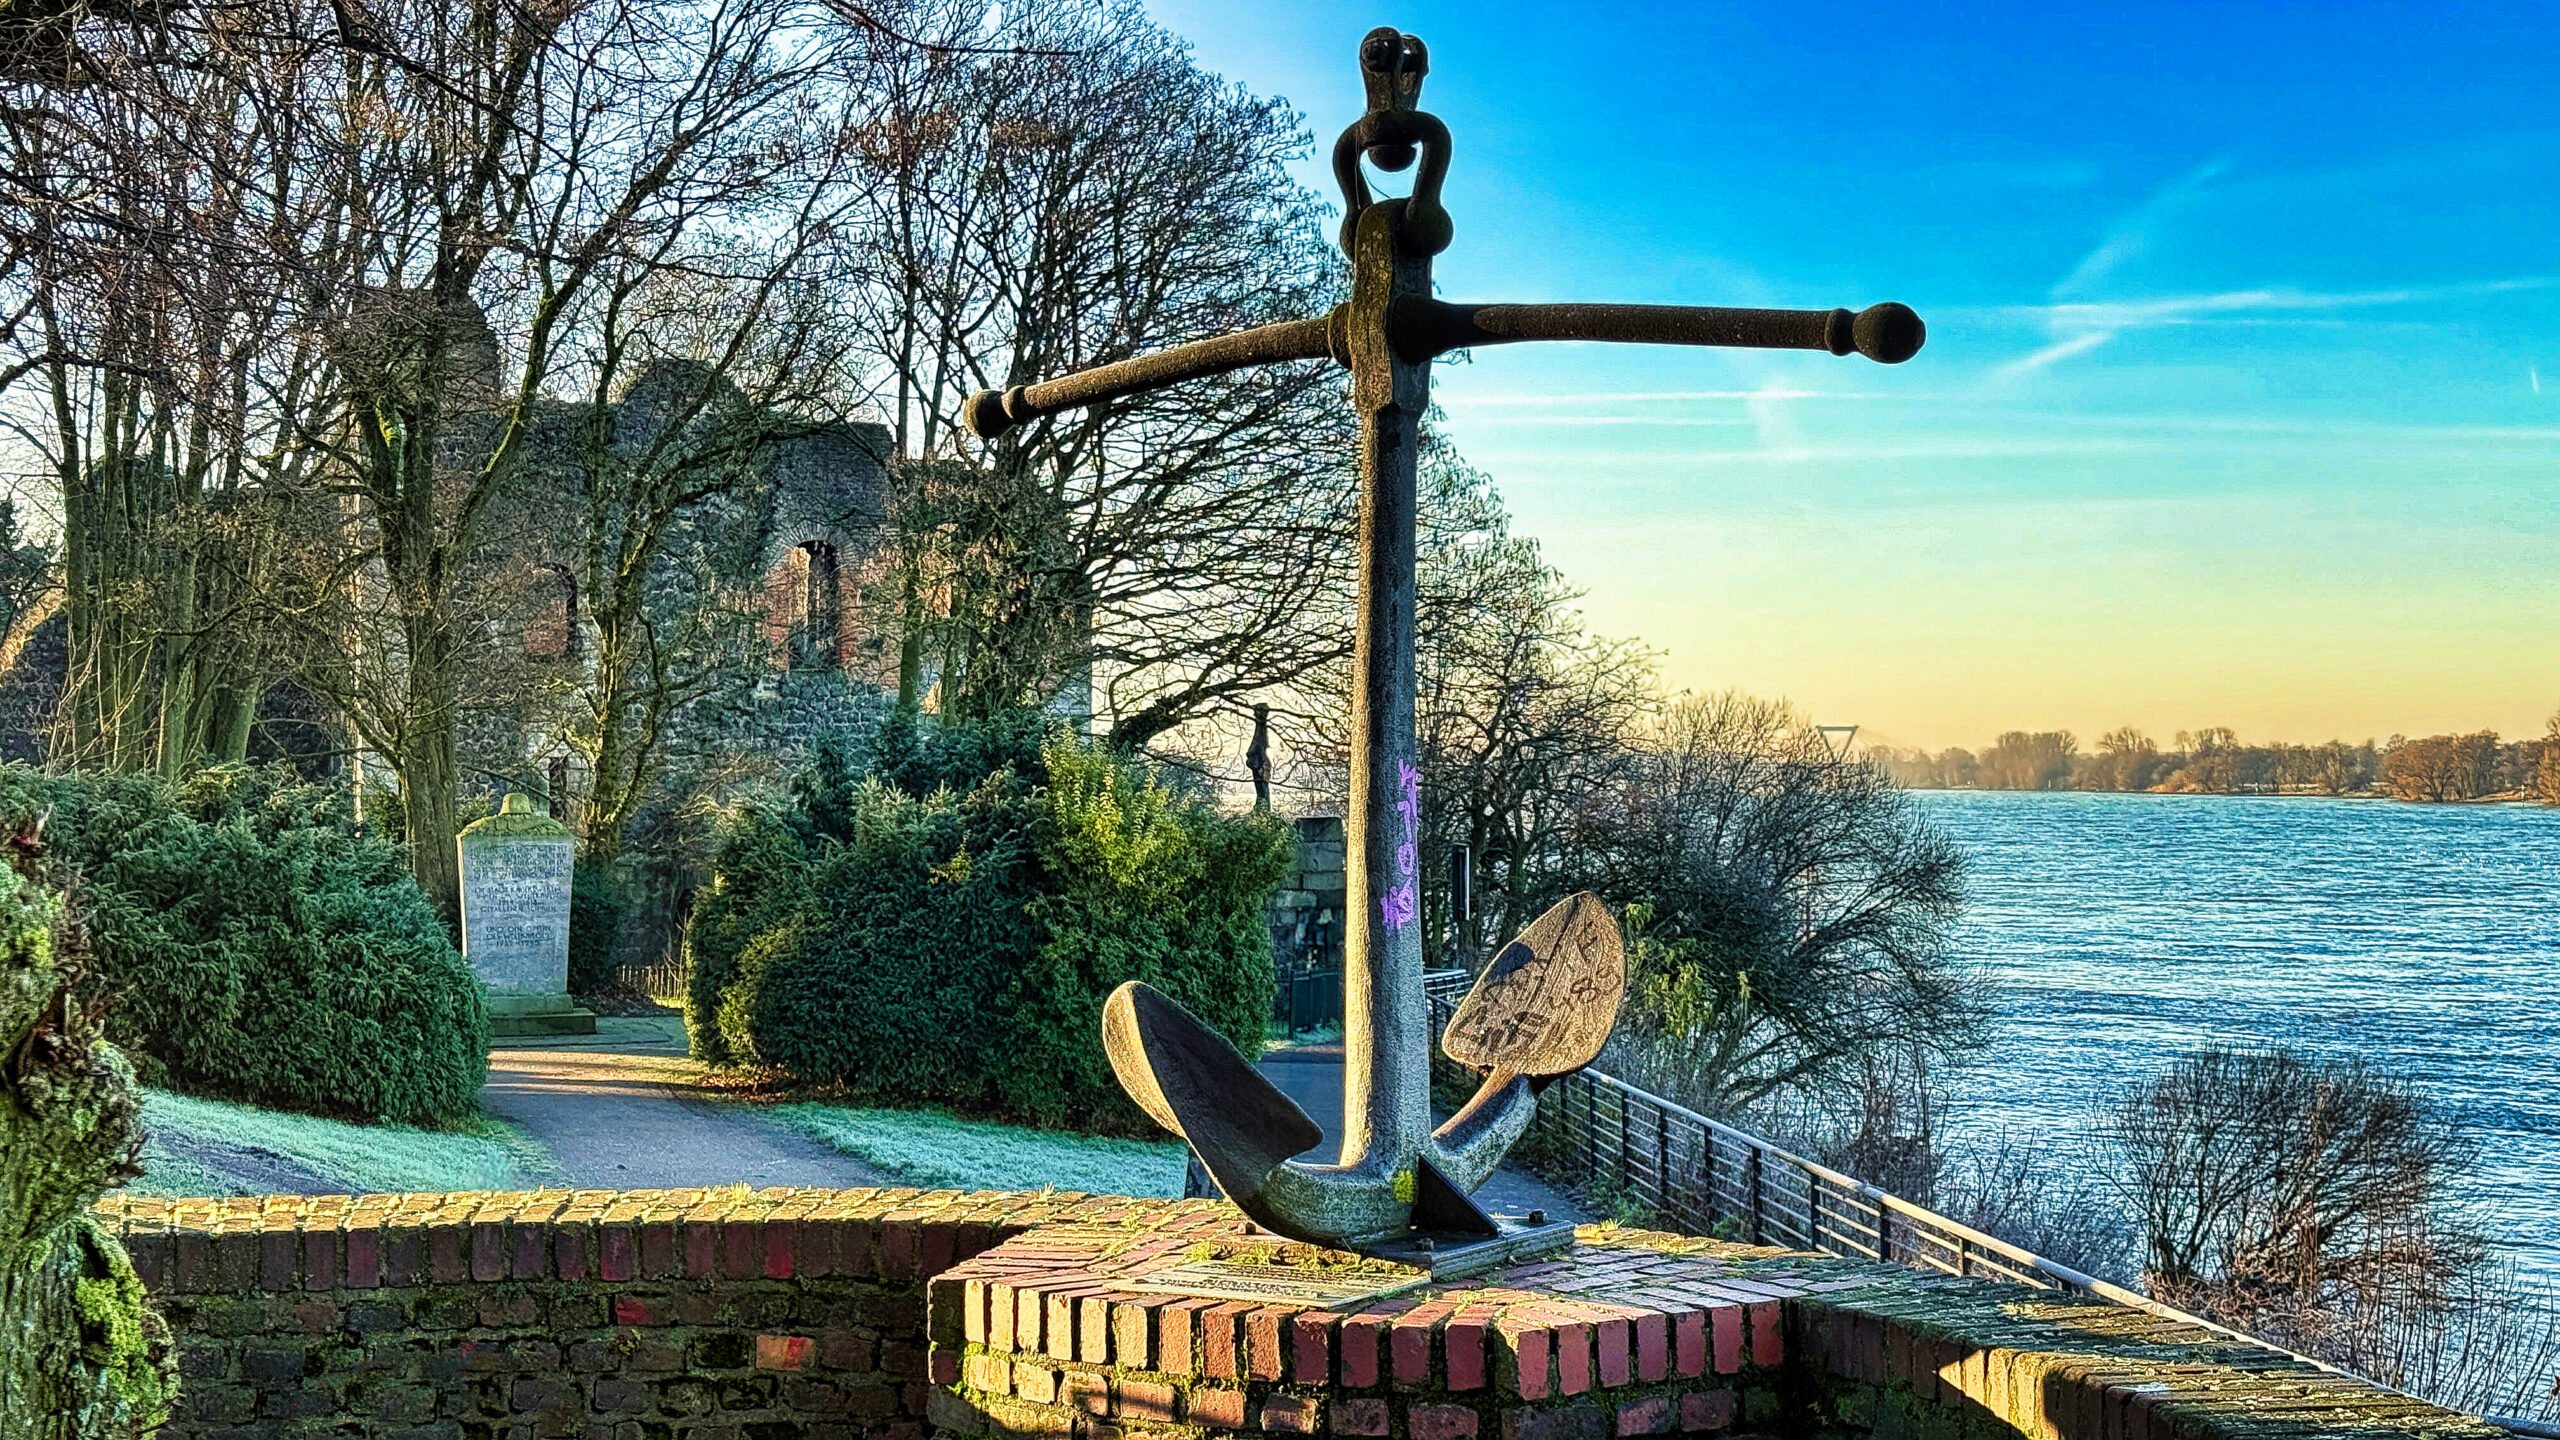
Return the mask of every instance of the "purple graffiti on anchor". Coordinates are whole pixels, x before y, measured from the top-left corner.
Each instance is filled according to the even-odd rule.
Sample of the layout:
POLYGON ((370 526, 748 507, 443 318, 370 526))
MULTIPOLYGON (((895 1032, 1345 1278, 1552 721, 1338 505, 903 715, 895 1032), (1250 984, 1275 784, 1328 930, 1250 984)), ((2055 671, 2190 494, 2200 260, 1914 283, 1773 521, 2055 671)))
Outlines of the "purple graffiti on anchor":
POLYGON ((1397 808, 1403 820, 1404 834, 1397 847, 1395 861, 1396 881, 1380 900, 1383 926, 1393 934, 1414 923, 1418 917, 1417 857, 1419 796, 1418 768, 1410 762, 1398 762, 1399 790, 1397 808))

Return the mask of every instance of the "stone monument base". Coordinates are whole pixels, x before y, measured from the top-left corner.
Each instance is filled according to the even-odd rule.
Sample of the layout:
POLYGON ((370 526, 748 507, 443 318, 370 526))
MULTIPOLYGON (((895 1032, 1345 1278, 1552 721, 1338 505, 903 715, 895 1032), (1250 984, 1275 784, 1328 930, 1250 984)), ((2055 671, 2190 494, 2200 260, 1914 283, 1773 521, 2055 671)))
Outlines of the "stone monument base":
POLYGON ((577 1005, 567 993, 535 994, 516 992, 484 992, 484 999, 491 1021, 491 1034, 496 1038, 559 1035, 581 1035, 597 1033, 596 1014, 577 1005))

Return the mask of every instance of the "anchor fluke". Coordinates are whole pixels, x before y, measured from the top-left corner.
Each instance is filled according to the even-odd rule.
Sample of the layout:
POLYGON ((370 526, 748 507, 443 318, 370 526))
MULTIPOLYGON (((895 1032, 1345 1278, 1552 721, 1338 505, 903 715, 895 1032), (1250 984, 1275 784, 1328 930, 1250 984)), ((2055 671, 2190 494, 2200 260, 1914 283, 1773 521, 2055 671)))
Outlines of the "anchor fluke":
POLYGON ((1106 1001, 1102 1016, 1105 1052, 1125 1092, 1158 1124, 1184 1138, 1225 1193, 1240 1200, 1253 1195, 1281 1162, 1319 1145, 1324 1131, 1221 1036, 1164 994, 1141 982, 1124 982, 1106 1001))
POLYGON ((1536 1082, 1572 1073, 1596 1059, 1613 1029, 1625 987, 1623 943, 1617 922, 1598 896, 1586 890, 1554 904, 1490 961, 1444 1031, 1442 1046, 1451 1058, 1496 1080, 1522 1075, 1536 1082))

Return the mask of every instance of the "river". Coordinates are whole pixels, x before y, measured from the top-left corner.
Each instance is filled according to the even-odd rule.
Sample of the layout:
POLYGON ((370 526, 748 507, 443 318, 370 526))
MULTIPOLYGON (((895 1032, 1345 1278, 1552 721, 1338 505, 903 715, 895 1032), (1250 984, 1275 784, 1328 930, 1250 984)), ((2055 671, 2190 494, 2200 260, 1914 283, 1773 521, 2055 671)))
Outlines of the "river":
POLYGON ((2409 1080, 2484 1141, 2472 1203, 2529 1278, 2560 1287, 2560 811, 2512 806, 2433 806, 2366 800, 1993 792, 1919 792, 1920 809, 1970 852, 1972 901, 1956 938, 1961 952, 1982 965, 1996 992, 1998 1016, 1992 1052, 1956 1082, 1958 1132, 2067 1135, 2083 1131, 2091 1108, 2208 1041, 2356 1057, 2409 1080))

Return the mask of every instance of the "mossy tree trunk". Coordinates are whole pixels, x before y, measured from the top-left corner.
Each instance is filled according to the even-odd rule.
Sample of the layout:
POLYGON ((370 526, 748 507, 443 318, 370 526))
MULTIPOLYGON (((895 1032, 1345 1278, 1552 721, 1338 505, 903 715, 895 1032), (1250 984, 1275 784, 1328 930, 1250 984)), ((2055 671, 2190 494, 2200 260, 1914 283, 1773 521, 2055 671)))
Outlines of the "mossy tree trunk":
POLYGON ((53 949, 55 904, 39 885, 0 865, 0 1338, 0 1434, 37 1440, 87 1440, 143 1434, 166 1418, 175 1390, 174 1349, 166 1327, 152 1310, 120 1243, 90 1216, 89 1207, 104 1191, 128 1176, 142 1131, 132 1071, 92 1017, 69 996, 67 969, 53 949))

